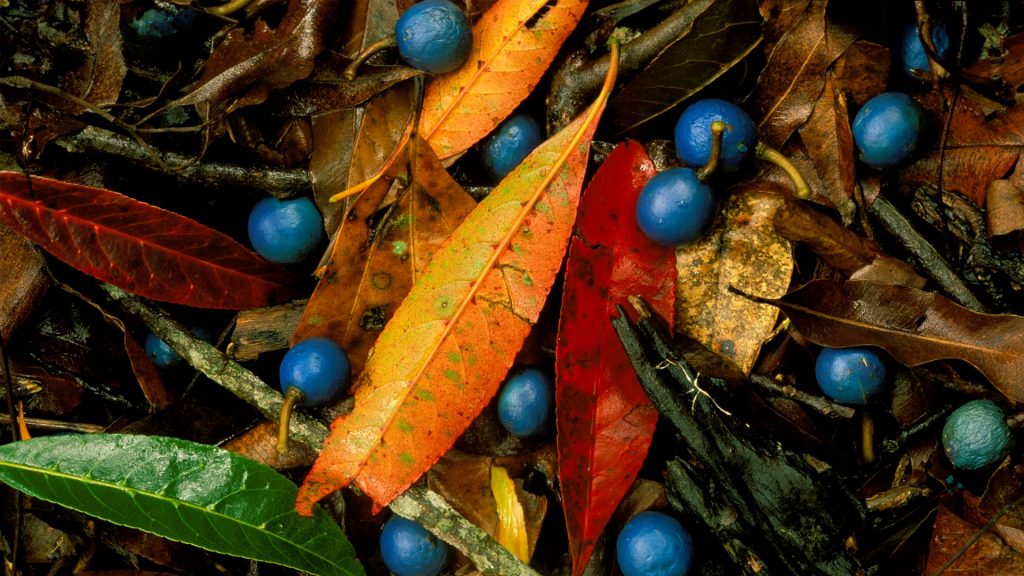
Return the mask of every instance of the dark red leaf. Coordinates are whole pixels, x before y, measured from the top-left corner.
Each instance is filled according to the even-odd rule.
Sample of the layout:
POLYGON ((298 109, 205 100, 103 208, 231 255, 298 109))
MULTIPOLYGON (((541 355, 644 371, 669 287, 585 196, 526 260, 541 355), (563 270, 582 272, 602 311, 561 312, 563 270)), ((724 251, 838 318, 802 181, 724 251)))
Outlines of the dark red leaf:
POLYGON ((636 477, 646 455, 658 416, 640 385, 610 323, 615 304, 622 304, 629 295, 641 295, 670 323, 674 317, 675 250, 655 244, 641 233, 635 221, 636 198, 645 183, 654 175, 655 167, 640 144, 629 140, 615 149, 598 171, 584 195, 568 258, 556 355, 556 404, 560 479, 566 516, 575 576, 581 574, 605 525, 636 477))
POLYGON ((111 191, 40 177, 31 177, 31 186, 23 173, 1 171, 0 176, 0 221, 19 232, 59 259, 85 273, 147 298, 204 308, 243 309, 260 306, 290 297, 294 280, 291 274, 259 257, 226 235, 184 217, 111 191))
POLYGON ((972 365, 988 378, 996 388, 1012 400, 1024 401, 1024 317, 976 313, 936 294, 897 284, 862 281, 837 282, 821 280, 811 282, 775 302, 786 314, 800 333, 814 343, 827 347, 877 346, 886 350, 899 362, 912 366, 942 359, 960 359, 972 365))

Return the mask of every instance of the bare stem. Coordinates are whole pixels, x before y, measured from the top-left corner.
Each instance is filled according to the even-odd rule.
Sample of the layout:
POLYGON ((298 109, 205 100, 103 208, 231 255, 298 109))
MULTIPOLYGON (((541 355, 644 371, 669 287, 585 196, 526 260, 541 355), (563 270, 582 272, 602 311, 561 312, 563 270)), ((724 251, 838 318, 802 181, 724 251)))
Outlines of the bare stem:
POLYGON ((711 123, 710 129, 712 136, 711 148, 708 161, 702 168, 697 171, 697 178, 703 182, 710 178, 717 169, 720 163, 723 136, 727 126, 722 120, 716 120, 711 123))
POLYGON ((799 199, 806 199, 810 197, 810 189, 806 181, 792 162, 777 150, 766 145, 762 142, 758 142, 755 149, 756 155, 758 158, 769 162, 776 165, 784 171, 794 184, 795 190, 794 195, 799 199))

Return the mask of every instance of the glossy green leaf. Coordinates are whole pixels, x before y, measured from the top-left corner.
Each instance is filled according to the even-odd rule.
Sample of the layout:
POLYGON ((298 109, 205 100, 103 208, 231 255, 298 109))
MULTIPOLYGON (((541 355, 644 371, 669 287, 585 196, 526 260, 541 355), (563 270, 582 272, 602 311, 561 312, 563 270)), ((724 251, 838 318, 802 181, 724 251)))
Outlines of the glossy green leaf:
POLYGON ((301 517, 293 510, 298 487, 270 468, 220 448, 164 437, 101 434, 97 435, 44 437, 0 446, 0 480, 28 494, 121 525, 132 527, 220 553, 278 564, 320 575, 364 575, 353 549, 338 526, 319 508, 311 518, 301 517))

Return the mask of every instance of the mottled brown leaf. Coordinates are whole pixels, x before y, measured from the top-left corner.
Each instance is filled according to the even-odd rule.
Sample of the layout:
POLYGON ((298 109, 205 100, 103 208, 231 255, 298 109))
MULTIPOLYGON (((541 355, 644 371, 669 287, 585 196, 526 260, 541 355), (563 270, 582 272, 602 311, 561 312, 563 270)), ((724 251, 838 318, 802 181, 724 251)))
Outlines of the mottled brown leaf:
POLYGON ((845 94, 853 105, 859 107, 875 96, 886 90, 892 59, 890 51, 887 47, 864 40, 857 40, 835 61, 832 74, 839 90, 845 94))
POLYGON ((676 256, 677 280, 676 329, 715 352, 731 359, 745 372, 750 373, 764 340, 772 332, 778 311, 733 293, 731 288, 769 298, 781 296, 789 286, 793 265, 789 242, 776 233, 773 224, 774 213, 783 205, 783 195, 752 187, 744 190, 735 190, 727 200, 711 230, 695 243, 677 247, 676 256))
POLYGON ((759 124, 759 138, 769 146, 780 147, 796 129, 809 118, 825 83, 825 72, 832 64, 857 38, 851 30, 827 22, 825 16, 827 2, 823 0, 811 3, 800 19, 779 41, 768 57, 768 61, 760 76, 752 99, 754 115, 759 124))
POLYGON ((315 450, 300 442, 290 442, 288 451, 282 455, 276 450, 278 431, 278 422, 262 421, 243 434, 224 444, 223 448, 241 455, 276 469, 283 469, 310 466, 315 459, 316 455, 315 450))
POLYGON ((102 105, 117 102, 127 70, 122 53, 122 38, 120 28, 120 3, 116 0, 93 0, 86 3, 85 33, 89 43, 90 51, 83 63, 77 69, 67 72, 61 83, 62 89, 89 102, 102 105))
POLYGON ((936 294, 897 284, 859 281, 839 282, 821 280, 811 282, 775 302, 786 314, 802 336, 815 343, 826 347, 875 346, 885 349, 899 362, 912 366, 943 359, 960 359, 977 368, 1003 394, 1015 401, 1024 400, 1024 317, 975 313, 936 294))
POLYGON ((850 225, 857 209, 853 198, 856 179, 856 171, 853 138, 845 96, 838 90, 832 74, 827 74, 824 88, 807 122, 799 128, 799 135, 823 186, 819 191, 830 204, 837 209, 845 225, 850 225))
POLYGON ((986 192, 986 199, 985 206, 987 212, 989 235, 994 236, 1007 234, 1024 228, 1024 191, 1020 190, 1010 180, 995 180, 989 186, 986 192))
POLYGON ((273 29, 262 19, 255 21, 251 35, 242 26, 231 30, 206 62, 202 75, 186 95, 174 102, 176 106, 193 105, 203 103, 222 104, 228 111, 265 101, 272 89, 284 87, 309 75, 313 68, 313 59, 323 50, 327 34, 342 3, 331 0, 292 0, 277 27, 273 29))
POLYGON ((869 240, 842 226, 838 222, 807 204, 787 198, 774 214, 773 219, 774 228, 783 237, 789 240, 805 244, 820 258, 830 266, 848 275, 869 265, 874 259, 883 254, 880 248, 869 240))
POLYGON ((811 3, 811 0, 760 0, 758 4, 760 12, 765 21, 763 29, 764 41, 763 47, 766 53, 770 53, 780 38, 797 23, 811 3))

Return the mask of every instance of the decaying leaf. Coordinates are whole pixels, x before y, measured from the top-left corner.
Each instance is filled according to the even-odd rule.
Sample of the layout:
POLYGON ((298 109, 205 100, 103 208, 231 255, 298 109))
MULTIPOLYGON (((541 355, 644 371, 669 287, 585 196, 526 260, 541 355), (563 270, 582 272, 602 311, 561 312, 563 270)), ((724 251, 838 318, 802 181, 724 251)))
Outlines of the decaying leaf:
POLYGON ((438 249, 476 205, 475 201, 444 169, 427 143, 416 138, 406 149, 413 155, 410 187, 400 193, 399 201, 384 203, 391 182, 380 181, 362 194, 350 210, 335 242, 320 281, 307 306, 294 337, 294 341, 316 336, 329 338, 340 344, 348 353, 354 375, 359 373, 376 338, 438 249))
POLYGON ((988 231, 990 236, 998 236, 1024 229, 1024 191, 1020 190, 1009 180, 995 180, 989 186, 986 192, 986 200, 985 205, 988 221, 988 231))
POLYGON ((627 141, 616 148, 599 168, 583 196, 566 266, 556 353, 556 416, 560 482, 566 517, 574 574, 581 575, 607 522, 634 481, 644 461, 657 421, 657 412, 643 391, 608 319, 615 314, 615 306, 638 294, 648 300, 657 312, 670 321, 674 316, 674 249, 656 244, 643 234, 636 223, 635 208, 641 189, 655 173, 654 165, 639 142, 627 141))
POLYGON ((712 82, 741 61, 757 47, 761 40, 761 19, 754 0, 712 1, 703 13, 698 16, 688 30, 668 46, 633 80, 624 87, 609 105, 608 124, 616 133, 624 133, 664 114, 712 82))
POLYGON ((812 282, 774 302, 784 311, 801 335, 815 343, 826 347, 877 346, 887 351, 899 362, 912 366, 942 359, 960 359, 975 367, 990 380, 992 384, 1011 400, 1024 401, 1024 317, 975 313, 936 294, 897 284, 860 281, 839 282, 820 280, 812 282))
MULTIPOLYGON (((947 505, 940 504, 933 527, 925 574, 939 574, 941 569, 950 574, 972 574, 990 576, 1009 576, 1024 573, 1024 556, 1012 549, 997 535, 988 531, 981 533, 979 538, 971 544, 980 530, 984 530, 984 523, 971 522, 953 512, 947 505), (966 544, 971 545, 964 550, 966 544)), ((976 499, 968 494, 963 494, 968 506, 977 507, 976 499)))
POLYGON ((771 146, 780 147, 796 129, 810 117, 825 84, 826 72, 835 60, 852 44, 857 37, 852 31, 827 21, 825 17, 827 1, 812 1, 799 20, 776 44, 758 81, 752 100, 754 117, 758 122, 760 140, 771 146))
POLYGON ((837 209, 845 225, 850 225, 855 215, 854 189, 856 182, 856 170, 853 138, 845 96, 838 90, 832 74, 828 74, 821 94, 814 106, 811 114, 807 121, 798 131, 805 149, 823 186, 815 190, 837 209))
POLYGON ((788 192, 775 193, 754 187, 733 191, 710 231, 693 244, 678 246, 676 252, 677 283, 676 330, 701 343, 711 350, 731 359, 745 372, 750 373, 764 340, 774 328, 778 312, 731 292, 734 288, 748 294, 782 296, 788 288, 793 270, 793 261, 789 243, 776 232, 773 225, 774 214, 784 202, 782 196, 788 192))
POLYGON ((589 143, 618 70, 613 66, 597 101, 586 114, 538 147, 477 206, 436 254, 375 343, 374 352, 354 386, 355 406, 352 412, 336 419, 323 449, 301 489, 296 507, 308 515, 314 502, 354 481, 380 507, 389 503, 444 454, 495 393, 542 308, 567 246, 588 158, 589 143))
POLYGON ((516 108, 533 90, 565 40, 575 27, 587 5, 587 0, 500 0, 481 16, 473 28, 473 46, 466 64, 458 71, 441 76, 427 86, 419 132, 431 145, 442 161, 457 157, 490 132, 516 108))

